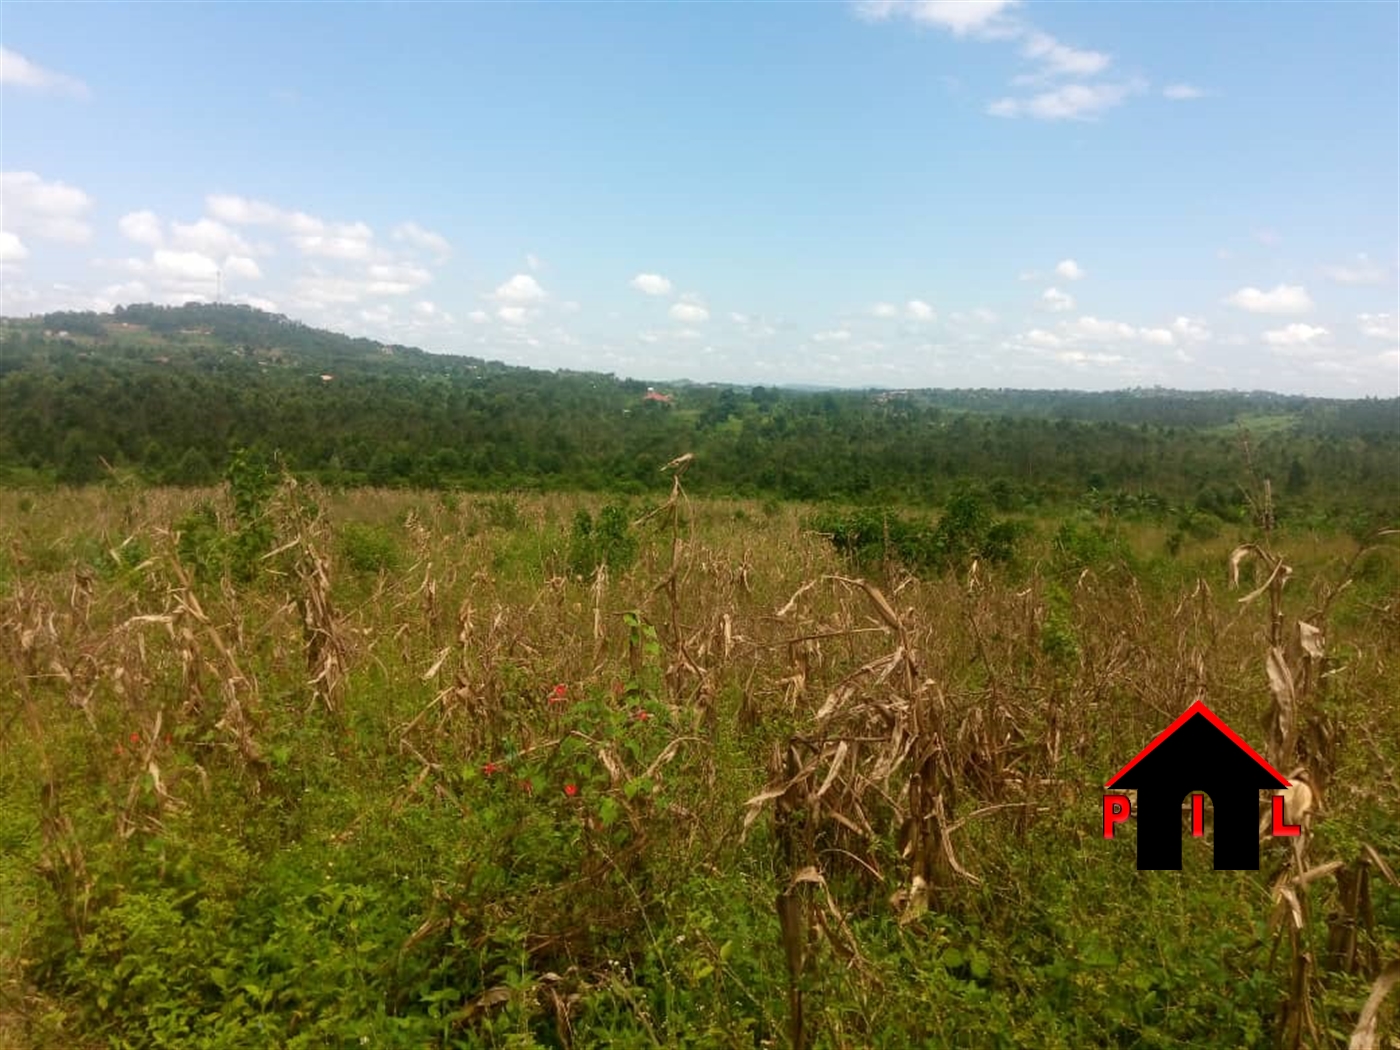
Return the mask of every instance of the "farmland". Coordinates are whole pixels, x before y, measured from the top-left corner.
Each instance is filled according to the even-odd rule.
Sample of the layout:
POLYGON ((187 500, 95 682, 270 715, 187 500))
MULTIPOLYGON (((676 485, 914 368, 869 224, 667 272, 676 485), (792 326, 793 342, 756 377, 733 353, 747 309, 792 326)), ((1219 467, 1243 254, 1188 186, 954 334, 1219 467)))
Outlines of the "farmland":
MULTIPOLYGON (((549 1047, 1290 1046, 1391 1045, 1394 1007, 1365 1007, 1374 982, 1400 951, 1400 673, 1400 551, 1381 521, 1334 514, 1205 520, 1089 495, 1003 510, 976 498, 897 510, 704 494, 706 459, 667 461, 677 448, 648 465, 658 483, 631 494, 347 488, 284 472, 271 460, 235 455, 220 487, 158 488, 121 469, 97 485, 0 491, 0 981, 0 1041, 29 1046, 549 1047), (1198 697, 1308 792, 1292 801, 1303 835, 1263 841, 1260 871, 1212 871, 1208 844, 1187 840, 1182 872, 1137 872, 1132 828, 1102 839, 1102 783, 1198 697)), ((1265 493, 1242 471, 1256 510, 1265 493)))

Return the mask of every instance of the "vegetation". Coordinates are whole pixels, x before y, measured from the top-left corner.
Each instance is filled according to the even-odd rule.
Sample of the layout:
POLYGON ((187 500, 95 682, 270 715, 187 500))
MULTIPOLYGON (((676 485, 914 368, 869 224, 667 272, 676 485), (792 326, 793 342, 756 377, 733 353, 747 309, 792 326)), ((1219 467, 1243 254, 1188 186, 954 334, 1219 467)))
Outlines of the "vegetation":
POLYGON ((1297 521, 1381 518, 1400 489, 1400 399, 1336 401, 1255 393, 1187 394, 1154 389, 1104 394, 1022 391, 809 392, 678 383, 674 405, 646 402, 643 382, 587 373, 548 373, 358 340, 316 330, 248 307, 191 305, 175 308, 131 305, 110 315, 66 314, 0 324, 0 484, 38 486, 97 482, 115 470, 150 483, 195 487, 217 483, 240 447, 277 455, 296 476, 328 485, 483 491, 585 491, 638 497, 667 491, 658 450, 689 450, 703 465, 691 484, 692 494, 928 508, 975 484, 998 516, 1061 506, 1089 495, 1158 522, 1237 522, 1246 512, 1238 483, 1244 458, 1279 487, 1282 511, 1297 521))
POLYGON ((103 486, 0 495, 0 1042, 39 1047, 840 1047, 1339 1046, 1387 1046, 1397 1031, 1384 966, 1400 956, 1399 688, 1393 667, 1400 628, 1400 554, 1394 536, 1322 529, 1273 508, 1252 483, 1253 509, 1210 526, 1093 494, 1062 510, 1028 509, 1009 491, 964 490, 933 513, 688 498, 706 464, 684 456, 660 474, 671 488, 628 505, 585 495, 323 489, 253 455, 235 456, 220 488, 146 488, 119 474, 103 486), (1207 843, 1188 842, 1183 872, 1136 872, 1132 831, 1101 838, 1101 784, 1198 695, 1291 777, 1299 839, 1265 838, 1260 871, 1213 872, 1207 843))

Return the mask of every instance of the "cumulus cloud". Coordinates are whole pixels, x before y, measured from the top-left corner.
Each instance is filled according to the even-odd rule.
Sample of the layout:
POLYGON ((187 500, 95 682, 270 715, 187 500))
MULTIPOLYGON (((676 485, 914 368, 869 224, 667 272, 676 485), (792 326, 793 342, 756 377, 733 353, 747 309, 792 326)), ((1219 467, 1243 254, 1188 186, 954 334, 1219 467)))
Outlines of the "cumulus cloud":
POLYGON ((672 305, 669 311, 670 318, 679 322, 691 324, 706 322, 709 318, 709 311, 702 306, 689 302, 679 302, 672 305))
POLYGON ((1004 14, 1019 5, 1019 0, 860 0, 854 6, 857 15, 866 21, 884 21, 894 19, 905 19, 917 24, 928 25, 949 31, 956 36, 977 35, 1005 28, 1004 14))
POLYGON ((1205 91, 1188 83, 1178 83, 1168 85, 1163 89, 1162 93, 1165 98, 1176 101, 1185 101, 1198 99, 1205 96, 1205 91))
POLYGON ((206 197, 206 210, 213 219, 236 225, 263 225, 275 228, 287 235, 304 255, 355 261, 367 260, 375 254, 373 229, 363 223, 331 223, 303 212, 286 210, 265 202, 224 194, 213 194, 206 197))
POLYGON ((38 238, 74 243, 84 243, 90 239, 92 230, 83 217, 93 206, 93 199, 82 190, 57 181, 47 181, 32 171, 0 172, 0 224, 17 234, 29 234, 38 238))
POLYGON ((905 308, 906 314, 912 321, 931 321, 936 319, 936 313, 932 307, 924 301, 915 299, 907 302, 905 308))
POLYGON ((164 236, 161 220, 152 211, 143 210, 129 213, 121 217, 118 222, 118 229, 126 238, 140 244, 158 248, 163 242, 164 236))
POLYGON ((638 273, 629 283, 631 287, 645 294, 652 296, 665 296, 671 293, 673 286, 671 281, 662 275, 647 273, 638 273))
POLYGON ((1063 259, 1056 265, 1055 271, 1058 276, 1070 281, 1077 281, 1082 279, 1086 276, 1085 272, 1074 259, 1063 259))
POLYGON ((851 339, 852 333, 846 329, 839 329, 816 332, 813 336, 813 340, 818 343, 835 342, 846 342, 851 339))
POLYGON ((478 309, 471 311, 468 315, 468 319, 475 324, 484 324, 490 322, 490 316, 483 310, 478 309))
MULTIPOLYGON (((191 224, 171 223, 171 246, 181 250, 191 251, 213 256, 230 255, 249 256, 255 254, 254 249, 241 236, 224 224, 215 220, 205 218, 191 224)), ((136 213, 142 217, 138 224, 144 225, 147 217, 154 219, 150 212, 136 213)), ((158 222, 154 230, 159 237, 158 222)))
POLYGON ((16 234, 0 229, 0 264, 8 264, 17 263, 28 257, 29 253, 22 241, 16 234))
POLYGON ((259 266, 255 260, 247 256, 231 255, 225 258, 222 269, 226 277, 254 280, 261 279, 263 275, 259 266))
POLYGON ((1281 315, 1306 313, 1313 309, 1313 302, 1303 286, 1280 285, 1266 291, 1253 287, 1244 287, 1227 297, 1225 302, 1252 313, 1281 315))
POLYGON ((1390 274, 1385 268, 1372 261, 1366 253, 1357 255, 1353 262, 1343 265, 1328 266, 1324 268, 1324 275, 1336 283, 1345 285, 1372 286, 1387 286, 1390 282, 1390 274))
POLYGON ((513 325, 523 325, 528 319, 528 310, 522 306, 502 306, 497 311, 496 316, 505 323, 513 325))
POLYGON ((1049 287, 1042 292, 1041 299, 1045 308, 1053 312, 1065 312, 1075 309, 1075 301, 1072 296, 1054 287, 1049 287))
POLYGON ((1025 57, 1035 60, 1042 65, 1044 76, 1091 76, 1100 73, 1111 64, 1111 56, 1100 52, 1075 49, 1065 45, 1049 34, 1037 31, 1030 34, 1023 46, 1022 52, 1025 57))
POLYGON ((193 284, 202 286, 207 283, 210 291, 213 291, 220 267, 214 259, 196 252, 184 252, 167 249, 157 249, 152 258, 153 270, 156 275, 177 287, 186 287, 193 284))
POLYGON ((439 261, 445 261, 452 253, 451 243, 443 235, 427 229, 412 221, 397 224, 390 233, 393 239, 430 253, 439 261))
POLYGON ((1300 323, 1294 323, 1280 329, 1265 332, 1261 338, 1266 344, 1276 347, 1295 347, 1308 345, 1329 337, 1330 333, 1326 328, 1300 323))
POLYGON ((1172 322, 1171 329, 1178 337, 1187 342, 1200 342, 1208 340, 1211 336, 1210 330, 1202 320, 1183 316, 1179 316, 1172 322))
MULTIPOLYGON (((546 298, 546 292, 532 275, 525 274, 516 274, 496 288, 492 296, 497 302, 508 304, 521 304, 537 302, 546 298)), ((499 310, 497 316, 502 316, 499 310)))
POLYGON ((1364 313, 1359 315, 1357 319, 1361 332, 1365 337, 1386 340, 1400 340, 1400 328, 1394 316, 1388 313, 1364 313))
POLYGON ((1147 84, 1143 79, 1119 82, 1104 82, 1093 84, 1069 83, 1028 97, 1004 97, 989 104, 986 111, 993 116, 1011 119, 1026 117, 1048 121, 1073 120, 1092 120, 1107 111, 1123 104, 1129 98, 1146 90, 1147 84))
POLYGON ((879 302, 872 307, 870 312, 874 316, 880 318, 894 318, 898 316, 899 312, 898 308, 893 304, 885 302, 879 302))
POLYGON ((78 78, 48 69, 7 48, 0 47, 0 84, 14 86, 42 92, 48 92, 82 98, 88 97, 89 90, 86 84, 78 78))

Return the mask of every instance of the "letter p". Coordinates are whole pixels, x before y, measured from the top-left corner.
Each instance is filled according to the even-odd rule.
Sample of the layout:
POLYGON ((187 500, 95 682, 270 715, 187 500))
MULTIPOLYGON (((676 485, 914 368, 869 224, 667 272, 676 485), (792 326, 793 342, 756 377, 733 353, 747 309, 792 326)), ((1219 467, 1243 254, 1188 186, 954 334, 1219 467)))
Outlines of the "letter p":
POLYGON ((1130 815, 1130 801, 1126 795, 1116 794, 1104 795, 1103 802, 1103 816, 1104 838, 1109 839, 1114 838, 1114 825, 1126 821, 1130 815))

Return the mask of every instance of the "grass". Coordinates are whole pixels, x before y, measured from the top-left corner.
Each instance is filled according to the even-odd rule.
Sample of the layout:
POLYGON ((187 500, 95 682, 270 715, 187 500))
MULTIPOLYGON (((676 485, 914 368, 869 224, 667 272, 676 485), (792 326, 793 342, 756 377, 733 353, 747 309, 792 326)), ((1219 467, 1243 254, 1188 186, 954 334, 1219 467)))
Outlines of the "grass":
MULTIPOLYGON (((249 583, 197 577, 178 557, 173 525, 212 498, 223 529, 237 529, 227 494, 117 487, 0 496, 0 975, 0 1043, 23 1046, 750 1047, 1343 1046, 1384 963, 1400 956, 1400 813, 1399 556, 1379 551, 1354 565, 1356 580, 1327 607, 1326 664, 1308 664, 1295 642, 1297 620, 1316 622, 1356 549, 1347 536, 1319 531, 1186 537, 1168 554, 1169 527, 1109 521, 1110 543, 1035 518, 1014 562, 922 578, 861 574, 806 526, 816 509, 716 500, 631 506, 636 563, 583 580, 568 572, 572 528, 580 508, 598 516, 605 499, 280 490, 264 510, 273 538, 249 583), (1260 872, 1213 872, 1207 847, 1188 840, 1183 872, 1136 872, 1131 831, 1108 843, 1100 835, 1102 782, 1200 693, 1236 730, 1315 786, 1319 802, 1298 847, 1267 839, 1260 872), (1237 543, 1266 539, 1294 570, 1287 588, 1241 606, 1255 566, 1231 589, 1226 566, 1237 543), (1297 683, 1288 729, 1264 671, 1274 599, 1297 683)), ((1376 1040, 1394 1038, 1393 1007, 1382 1006, 1376 1040)))

